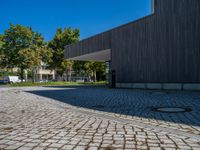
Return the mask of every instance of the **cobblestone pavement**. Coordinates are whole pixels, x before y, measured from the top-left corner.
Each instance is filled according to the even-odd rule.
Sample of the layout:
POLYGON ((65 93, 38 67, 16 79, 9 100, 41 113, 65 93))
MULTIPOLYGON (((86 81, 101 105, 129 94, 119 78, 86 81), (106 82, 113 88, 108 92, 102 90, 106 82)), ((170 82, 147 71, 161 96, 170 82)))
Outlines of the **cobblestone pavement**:
POLYGON ((0 149, 20 149, 27 150, 32 149, 37 150, 44 149, 83 150, 110 149, 120 150, 125 149, 130 150, 134 149, 155 150, 164 149, 168 150, 179 149, 195 149, 200 150, 200 93, 190 92, 172 92, 148 91, 120 89, 112 89, 92 87, 37 87, 15 88, 8 88, 4 87, 0 89, 0 149), (173 113, 169 114, 152 111, 152 108, 157 107, 169 106, 188 107, 193 111, 184 113, 173 113))

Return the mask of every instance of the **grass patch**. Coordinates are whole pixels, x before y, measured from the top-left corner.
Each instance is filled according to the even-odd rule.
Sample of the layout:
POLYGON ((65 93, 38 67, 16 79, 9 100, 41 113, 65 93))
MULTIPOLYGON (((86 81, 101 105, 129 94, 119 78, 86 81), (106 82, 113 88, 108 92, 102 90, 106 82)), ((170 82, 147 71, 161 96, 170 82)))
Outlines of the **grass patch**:
POLYGON ((16 87, 31 86, 71 86, 86 85, 104 85, 108 82, 104 81, 99 81, 101 82, 49 82, 37 83, 39 82, 34 83, 30 82, 16 83, 11 84, 8 86, 16 87))

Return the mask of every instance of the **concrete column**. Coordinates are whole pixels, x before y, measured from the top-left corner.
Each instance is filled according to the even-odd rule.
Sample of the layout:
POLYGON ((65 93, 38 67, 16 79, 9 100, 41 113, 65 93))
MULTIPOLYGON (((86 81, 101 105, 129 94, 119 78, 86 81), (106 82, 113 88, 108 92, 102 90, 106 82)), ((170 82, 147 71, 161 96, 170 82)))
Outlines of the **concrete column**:
POLYGON ((25 71, 25 81, 27 82, 28 77, 28 73, 26 69, 25 71))
POLYGON ((39 74, 39 80, 42 80, 42 74, 39 74))
POLYGON ((53 78, 52 78, 54 81, 55 77, 55 71, 53 71, 53 78))

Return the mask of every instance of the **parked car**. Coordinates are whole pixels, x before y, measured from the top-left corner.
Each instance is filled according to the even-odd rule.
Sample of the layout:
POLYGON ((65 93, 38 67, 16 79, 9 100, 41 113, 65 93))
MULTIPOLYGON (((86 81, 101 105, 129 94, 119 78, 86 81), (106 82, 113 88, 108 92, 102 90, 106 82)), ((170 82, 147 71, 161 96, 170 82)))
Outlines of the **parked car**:
POLYGON ((71 81, 76 82, 89 82, 89 78, 87 77, 71 77, 71 81))
POLYGON ((5 82, 12 84, 13 83, 17 83, 21 82, 21 79, 20 81, 19 76, 5 76, 4 79, 5 82))
POLYGON ((0 80, 0 84, 6 84, 9 83, 5 80, 0 80))
POLYGON ((48 80, 39 80, 39 83, 44 83, 48 82, 48 80))

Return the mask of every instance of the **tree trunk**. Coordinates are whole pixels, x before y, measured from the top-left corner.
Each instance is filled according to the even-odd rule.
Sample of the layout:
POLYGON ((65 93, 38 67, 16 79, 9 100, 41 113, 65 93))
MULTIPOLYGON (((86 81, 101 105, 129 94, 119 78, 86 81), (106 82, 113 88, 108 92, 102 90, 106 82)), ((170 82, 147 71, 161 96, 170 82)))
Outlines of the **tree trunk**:
POLYGON ((94 77, 94 82, 96 82, 96 71, 95 69, 93 73, 94 77))
POLYGON ((21 82, 23 82, 24 76, 24 71, 23 67, 19 68, 21 69, 20 72, 21 70, 20 74, 21 78, 21 82))
POLYGON ((71 81, 72 68, 71 65, 70 67, 66 69, 67 80, 68 82, 71 81))
POLYGON ((32 68, 32 83, 34 83, 34 70, 32 68))
POLYGON ((36 76, 35 69, 32 69, 32 83, 35 83, 36 81, 36 76))
POLYGON ((29 81, 28 80, 28 72, 29 71, 25 70, 25 82, 29 81))

